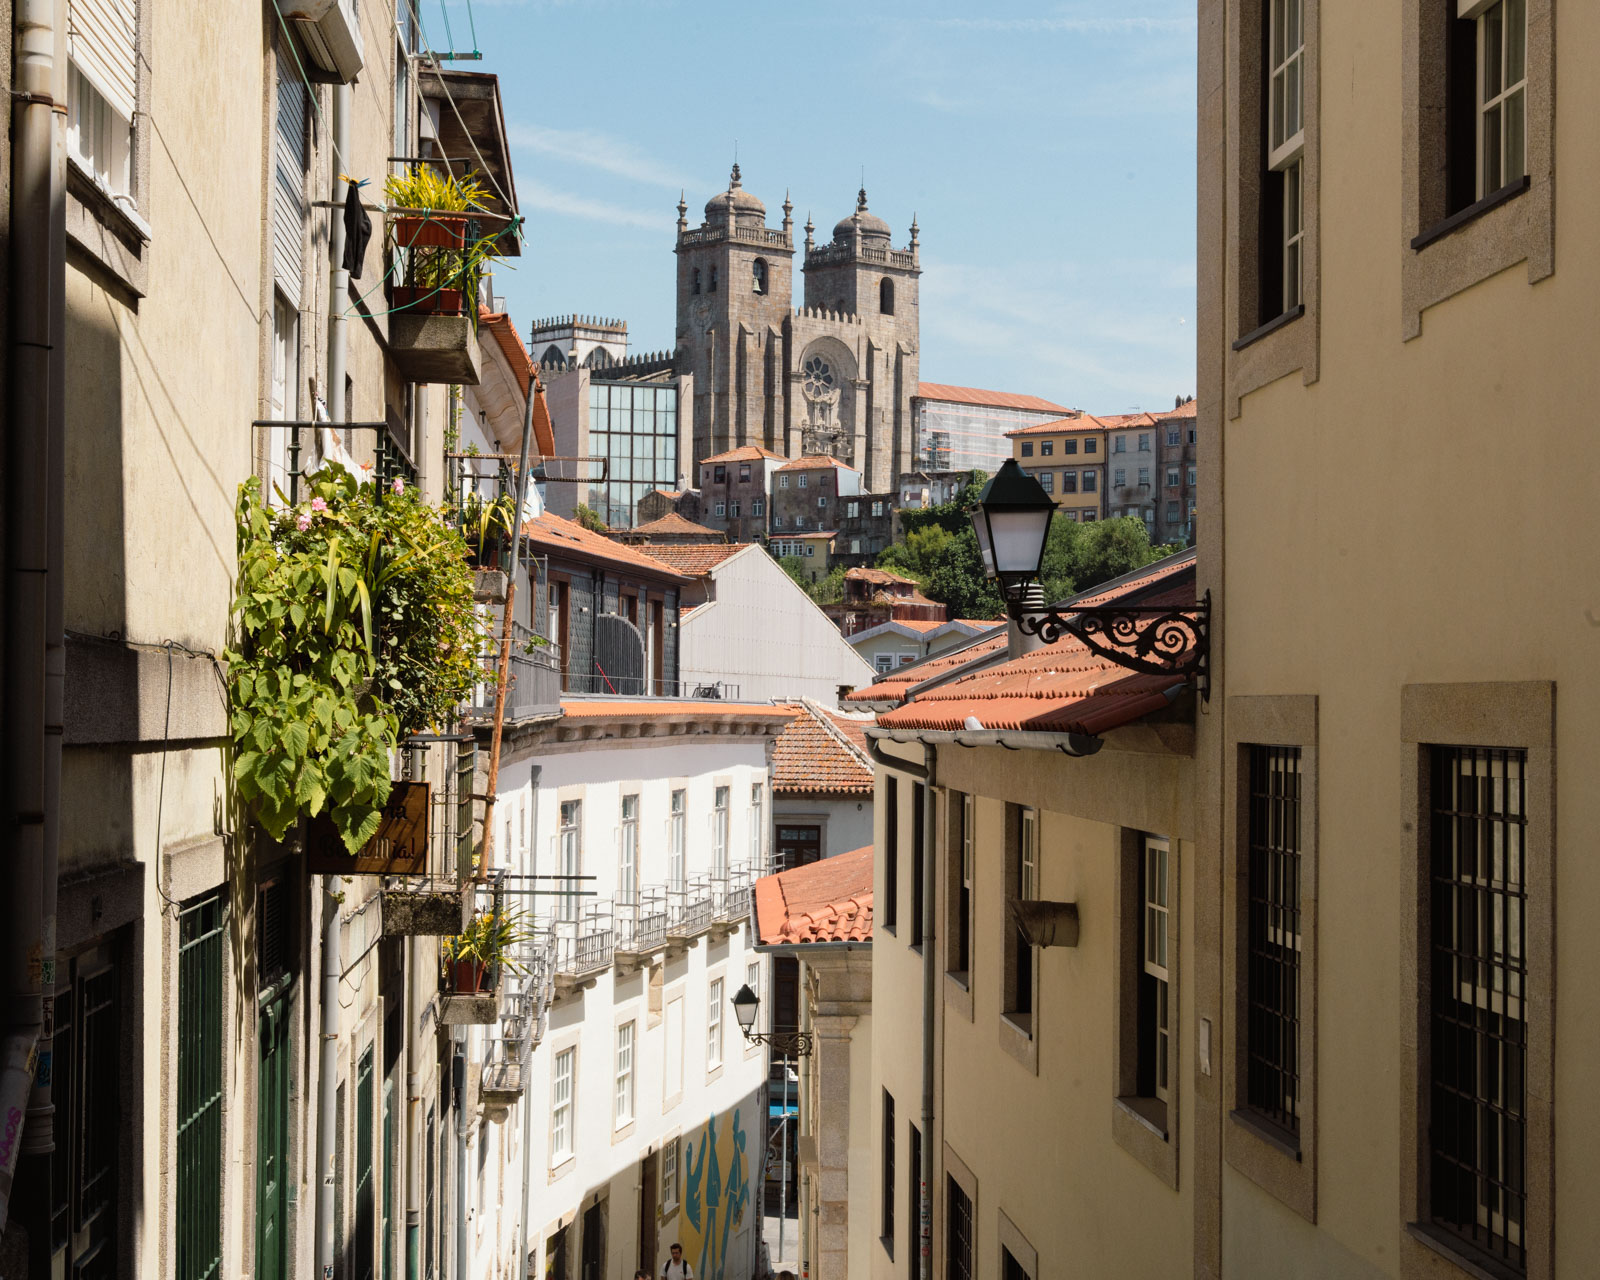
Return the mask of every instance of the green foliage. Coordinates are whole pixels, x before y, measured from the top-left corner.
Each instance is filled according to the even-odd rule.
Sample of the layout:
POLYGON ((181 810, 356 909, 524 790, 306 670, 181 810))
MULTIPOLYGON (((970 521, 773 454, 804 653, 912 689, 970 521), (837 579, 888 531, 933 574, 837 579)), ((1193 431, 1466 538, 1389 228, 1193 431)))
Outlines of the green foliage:
POLYGON ((413 165, 402 173, 389 175, 385 180, 384 191, 386 203, 394 208, 443 212, 463 212, 484 208, 490 192, 474 173, 458 177, 439 171, 434 165, 413 165))
POLYGON ((609 527, 599 514, 585 504, 580 503, 575 506, 574 519, 582 527, 593 532, 604 534, 609 533, 609 527))
POLYGON ((976 469, 962 490, 949 502, 916 509, 904 508, 899 512, 901 526, 908 536, 912 533, 933 526, 940 527, 953 536, 958 536, 963 529, 970 528, 970 512, 977 506, 980 493, 988 478, 988 473, 976 469))
POLYGON ((510 536, 514 525, 515 497, 508 492, 489 502, 474 491, 467 494, 461 506, 456 523, 468 544, 481 560, 487 547, 497 545, 510 536))
POLYGON ((395 490, 378 492, 333 463, 309 480, 310 500, 290 512, 267 508, 254 477, 241 486, 237 507, 239 571, 232 613, 235 637, 228 656, 233 770, 239 793, 272 838, 282 840, 298 817, 328 812, 349 851, 358 850, 375 832, 390 792, 389 757, 400 738, 447 719, 482 675, 478 657, 482 637, 462 537, 398 481, 395 490))
POLYGON ((798 556, 778 557, 779 564, 797 585, 817 604, 837 603, 844 597, 844 566, 836 566, 824 577, 814 580, 808 572, 806 559, 798 556))
POLYGON ((475 916, 462 934, 443 939, 442 956, 446 963, 465 961, 490 967, 498 963, 503 970, 515 974, 526 974, 527 968, 512 957, 512 949, 531 940, 534 935, 524 911, 482 912, 475 916))

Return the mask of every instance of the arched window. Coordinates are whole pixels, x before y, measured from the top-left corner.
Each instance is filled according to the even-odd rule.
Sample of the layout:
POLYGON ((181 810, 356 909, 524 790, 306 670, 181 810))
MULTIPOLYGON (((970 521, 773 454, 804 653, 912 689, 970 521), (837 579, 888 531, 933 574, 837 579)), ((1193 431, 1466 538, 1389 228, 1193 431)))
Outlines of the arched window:
POLYGON ((713 265, 710 269, 709 284, 708 292, 717 292, 717 267, 713 265))
POLYGON ((540 359, 541 366, 557 366, 565 364, 566 356, 559 346, 555 344, 551 344, 542 355, 540 359))
POLYGON ((893 282, 885 277, 880 283, 880 313, 888 315, 894 315, 894 289, 893 282))
POLYGON ((758 258, 753 261, 752 272, 752 289, 755 294, 766 294, 768 286, 768 268, 764 259, 758 258))
POLYGON ((700 268, 694 268, 692 274, 692 284, 691 293, 698 295, 701 291, 701 273, 700 268))

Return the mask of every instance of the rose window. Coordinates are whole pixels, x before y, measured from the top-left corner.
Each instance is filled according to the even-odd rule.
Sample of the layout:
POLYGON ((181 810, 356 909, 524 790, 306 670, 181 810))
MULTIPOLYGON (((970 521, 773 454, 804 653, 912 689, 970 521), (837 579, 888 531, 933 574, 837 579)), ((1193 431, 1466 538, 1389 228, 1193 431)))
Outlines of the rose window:
POLYGON ((831 369, 825 361, 819 357, 812 357, 806 361, 803 367, 803 388, 806 395, 814 399, 827 397, 834 389, 834 376, 831 369))

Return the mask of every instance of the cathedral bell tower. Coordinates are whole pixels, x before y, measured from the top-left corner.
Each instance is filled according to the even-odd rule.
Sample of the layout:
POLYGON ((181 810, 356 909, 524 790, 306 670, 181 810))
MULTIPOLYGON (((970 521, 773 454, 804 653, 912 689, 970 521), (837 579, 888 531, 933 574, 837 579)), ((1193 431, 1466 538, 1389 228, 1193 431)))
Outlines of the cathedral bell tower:
POLYGON ((697 229, 688 227, 687 203, 680 197, 677 228, 677 339, 679 368, 694 377, 692 477, 703 459, 744 444, 761 445, 776 452, 783 451, 783 328, 791 308, 793 241, 792 205, 785 199, 782 227, 768 228, 764 203, 743 188, 738 163, 732 166, 728 188, 705 204, 705 219, 697 229))

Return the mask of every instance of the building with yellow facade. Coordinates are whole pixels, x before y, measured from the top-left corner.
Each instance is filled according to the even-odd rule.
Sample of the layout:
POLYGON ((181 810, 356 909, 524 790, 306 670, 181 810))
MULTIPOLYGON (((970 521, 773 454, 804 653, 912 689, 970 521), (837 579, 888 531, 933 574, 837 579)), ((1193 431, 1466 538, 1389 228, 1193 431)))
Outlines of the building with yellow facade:
POLYGON ((1107 434, 1102 420, 1080 411, 1066 417, 1017 429, 1006 434, 1012 445, 1012 456, 1053 496, 1064 518, 1086 521, 1104 518, 1103 494, 1105 489, 1107 434))

